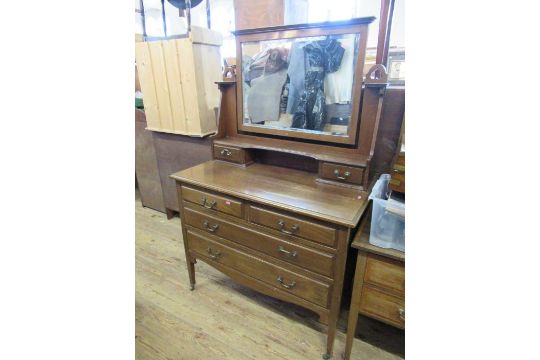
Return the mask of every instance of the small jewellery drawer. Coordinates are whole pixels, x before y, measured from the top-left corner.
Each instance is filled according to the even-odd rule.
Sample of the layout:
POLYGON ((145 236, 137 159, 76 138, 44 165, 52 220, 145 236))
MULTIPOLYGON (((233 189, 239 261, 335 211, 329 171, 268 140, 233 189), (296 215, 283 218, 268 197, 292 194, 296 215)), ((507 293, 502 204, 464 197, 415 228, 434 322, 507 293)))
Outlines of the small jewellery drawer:
POLYGON ((362 184, 363 174, 364 170, 362 168, 339 165, 331 163, 322 163, 321 167, 320 176, 325 179, 356 184, 362 184))
POLYGON ((401 328, 405 328, 405 311, 404 300, 398 297, 393 296, 380 291, 368 285, 363 285, 360 303, 360 311, 382 321, 401 328))
POLYGON ((231 223, 217 217, 210 216, 192 209, 184 207, 184 215, 186 224, 200 229, 217 236, 240 244, 271 256, 320 274, 331 277, 333 273, 333 267, 335 255, 318 251, 283 240, 276 237, 261 233, 246 227, 231 223))
POLYGON ((249 216, 251 222, 275 229, 285 234, 298 236, 310 240, 334 247, 336 246, 336 229, 313 222, 282 214, 253 206, 250 206, 249 216))
POLYGON ((224 196, 212 194, 204 191, 194 189, 186 186, 182 186, 182 198, 187 201, 191 202, 209 209, 235 216, 242 217, 242 202, 236 199, 230 198, 224 196))
POLYGON ((232 147, 227 147, 219 145, 214 144, 214 158, 217 159, 229 161, 243 164, 249 162, 245 150, 232 147))
POLYGON ((402 262, 397 262, 390 260, 372 256, 371 255, 367 257, 364 279, 365 282, 381 287, 397 291, 399 295, 403 295, 405 290, 405 269, 402 262))
POLYGON ((211 236, 207 236, 194 230, 188 229, 187 234, 188 248, 199 256, 236 270, 255 278, 272 286, 288 292, 316 304, 326 308, 328 304, 330 285, 315 280, 285 269, 271 263, 238 250, 213 240, 211 236))

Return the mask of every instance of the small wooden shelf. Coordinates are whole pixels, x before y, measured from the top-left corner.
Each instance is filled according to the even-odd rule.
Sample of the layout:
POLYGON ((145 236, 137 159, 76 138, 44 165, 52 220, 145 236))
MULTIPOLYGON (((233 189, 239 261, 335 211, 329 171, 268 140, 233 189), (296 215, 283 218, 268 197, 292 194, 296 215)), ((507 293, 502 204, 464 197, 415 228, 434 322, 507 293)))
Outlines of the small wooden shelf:
POLYGON ((234 137, 227 137, 214 140, 214 144, 225 146, 230 146, 242 148, 247 148, 267 150, 293 154, 310 157, 320 161, 324 161, 349 165, 351 166, 366 167, 368 158, 364 155, 356 153, 352 153, 336 152, 334 147, 315 144, 303 143, 296 141, 290 141, 278 139, 238 135, 234 137))

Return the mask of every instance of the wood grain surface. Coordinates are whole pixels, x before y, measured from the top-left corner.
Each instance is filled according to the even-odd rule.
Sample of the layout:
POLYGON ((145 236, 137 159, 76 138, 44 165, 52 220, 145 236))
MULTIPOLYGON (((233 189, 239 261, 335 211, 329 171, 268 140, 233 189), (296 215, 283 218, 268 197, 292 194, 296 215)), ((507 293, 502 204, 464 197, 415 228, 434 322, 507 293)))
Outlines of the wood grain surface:
MULTIPOLYGON (((137 198, 136 205, 136 324, 135 343, 137 360, 169 359, 173 360, 232 359, 238 360, 251 359, 320 359, 326 344, 326 327, 318 322, 318 316, 310 311, 295 305, 266 296, 239 284, 217 270, 202 262, 197 262, 197 291, 190 292, 179 217, 167 221, 165 214, 143 207, 137 198)), ((358 326, 361 339, 354 337, 352 359, 375 360, 395 360, 403 357, 404 349, 403 332, 374 320, 363 317, 358 326)), ((342 309, 336 339, 334 358, 339 360, 344 350, 346 310, 345 305, 342 309)))
POLYGON ((170 176, 174 179, 193 185, 204 184, 207 188, 244 199, 251 200, 325 221, 349 227, 355 227, 368 202, 367 193, 352 189, 323 184, 316 182, 317 175, 295 170, 255 163, 246 168, 220 161, 209 161, 204 163, 176 173, 170 176))

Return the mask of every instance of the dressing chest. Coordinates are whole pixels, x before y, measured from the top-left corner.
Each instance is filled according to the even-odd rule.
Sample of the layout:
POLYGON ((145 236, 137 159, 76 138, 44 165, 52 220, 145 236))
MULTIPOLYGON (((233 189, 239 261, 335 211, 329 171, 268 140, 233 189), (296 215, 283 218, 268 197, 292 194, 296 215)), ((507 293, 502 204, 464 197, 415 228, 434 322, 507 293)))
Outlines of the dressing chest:
POLYGON ((332 352, 340 306, 348 248, 368 203, 367 192, 371 178, 369 173, 386 82, 386 72, 384 66, 376 65, 367 72, 363 70, 368 25, 375 18, 362 18, 341 22, 295 25, 236 31, 238 68, 235 81, 225 81, 218 83, 221 94, 218 131, 212 142, 212 160, 171 175, 176 182, 189 277, 192 291, 195 285, 195 266, 197 259, 205 262, 242 284, 270 296, 302 306, 318 314, 321 322, 328 325, 328 337, 324 357, 329 358, 332 352), (294 63, 303 71, 298 77, 298 69, 290 70, 294 63))

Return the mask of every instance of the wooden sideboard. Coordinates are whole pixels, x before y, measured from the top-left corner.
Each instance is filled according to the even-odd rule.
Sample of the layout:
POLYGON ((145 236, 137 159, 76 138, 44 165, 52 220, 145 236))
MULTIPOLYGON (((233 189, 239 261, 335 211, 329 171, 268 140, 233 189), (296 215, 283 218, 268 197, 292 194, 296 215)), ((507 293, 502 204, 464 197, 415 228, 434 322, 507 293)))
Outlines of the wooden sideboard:
POLYGON ((349 315, 344 359, 349 360, 359 314, 365 315, 401 329, 405 329, 405 253, 397 250, 380 248, 369 243, 370 226, 371 218, 368 208, 352 243, 352 247, 358 249, 355 275, 349 315))
POLYGON ((308 308, 318 314, 321 322, 328 325, 327 354, 331 354, 336 330, 336 326, 340 305, 347 252, 354 228, 362 215, 368 202, 367 193, 356 189, 325 184, 317 181, 317 174, 274 166, 256 163, 246 166, 218 160, 213 160, 171 175, 177 183, 183 234, 190 282, 193 290, 195 283, 194 266, 197 260, 201 260, 216 268, 242 284, 268 295, 308 308))

